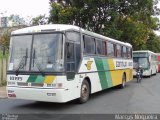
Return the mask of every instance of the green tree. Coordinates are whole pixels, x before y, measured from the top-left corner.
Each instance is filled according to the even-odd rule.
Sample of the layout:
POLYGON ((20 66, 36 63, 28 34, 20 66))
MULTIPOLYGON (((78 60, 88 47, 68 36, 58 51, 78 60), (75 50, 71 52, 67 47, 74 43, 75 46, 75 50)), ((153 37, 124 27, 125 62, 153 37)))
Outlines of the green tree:
POLYGON ((42 25, 47 24, 47 22, 48 18, 44 15, 40 15, 34 18, 32 18, 31 23, 31 25, 42 25))
POLYGON ((23 17, 18 16, 20 15, 15 15, 13 14, 8 17, 8 18, 10 26, 14 27, 13 26, 25 25, 26 23, 23 17))
POLYGON ((153 5, 155 5, 154 1, 152 0, 73 0, 69 0, 65 1, 63 0, 59 0, 56 2, 50 1, 51 8, 50 11, 49 22, 54 23, 56 23, 73 24, 97 33, 105 35, 112 38, 131 43, 133 46, 134 50, 147 49, 148 46, 146 45, 148 40, 149 40, 150 36, 153 32, 153 29, 156 29, 157 27, 156 19, 151 17, 154 13, 153 5))
POLYGON ((153 32, 151 35, 150 33, 150 36, 147 42, 146 41, 147 49, 148 49, 157 53, 159 53, 160 51, 160 46, 159 48, 160 42, 160 37, 155 35, 153 32))
POLYGON ((0 44, 3 49, 3 54, 7 54, 5 53, 8 52, 9 48, 10 38, 11 31, 10 30, 6 30, 2 35, 0 38, 0 44))

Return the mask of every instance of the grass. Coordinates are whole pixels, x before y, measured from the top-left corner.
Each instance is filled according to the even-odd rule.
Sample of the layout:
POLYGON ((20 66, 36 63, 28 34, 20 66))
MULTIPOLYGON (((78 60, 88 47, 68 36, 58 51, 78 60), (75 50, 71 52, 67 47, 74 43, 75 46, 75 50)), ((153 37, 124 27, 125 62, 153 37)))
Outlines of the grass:
POLYGON ((7 85, 7 81, 3 81, 0 85, 0 87, 5 86, 7 85))
POLYGON ((0 58, 7 58, 8 57, 8 53, 7 51, 5 55, 3 55, 3 53, 4 52, 0 51, 0 58))

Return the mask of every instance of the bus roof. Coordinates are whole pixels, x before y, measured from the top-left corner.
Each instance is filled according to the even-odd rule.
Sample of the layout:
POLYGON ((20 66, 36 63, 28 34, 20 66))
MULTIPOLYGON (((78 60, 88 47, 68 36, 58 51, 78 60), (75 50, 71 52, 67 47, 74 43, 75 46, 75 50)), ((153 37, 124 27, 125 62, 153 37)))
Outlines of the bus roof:
POLYGON ((47 32, 56 31, 60 31, 73 30, 80 31, 85 34, 96 37, 101 39, 105 39, 105 40, 114 42, 120 44, 127 46, 132 47, 132 45, 128 43, 123 42, 107 37, 93 32, 85 30, 77 26, 72 25, 58 24, 53 24, 49 25, 43 25, 28 27, 13 31, 11 34, 13 35, 22 34, 34 33, 41 32, 45 32, 49 31, 47 32))
POLYGON ((149 50, 141 50, 137 51, 133 51, 133 53, 139 53, 146 52, 154 54, 158 54, 156 53, 155 53, 149 50))
POLYGON ((51 31, 49 32, 56 31, 63 31, 71 29, 79 30, 80 28, 76 26, 72 25, 57 24, 52 24, 54 25, 41 25, 28 27, 16 30, 12 32, 12 35, 19 34, 35 33, 38 32, 44 32, 51 31))

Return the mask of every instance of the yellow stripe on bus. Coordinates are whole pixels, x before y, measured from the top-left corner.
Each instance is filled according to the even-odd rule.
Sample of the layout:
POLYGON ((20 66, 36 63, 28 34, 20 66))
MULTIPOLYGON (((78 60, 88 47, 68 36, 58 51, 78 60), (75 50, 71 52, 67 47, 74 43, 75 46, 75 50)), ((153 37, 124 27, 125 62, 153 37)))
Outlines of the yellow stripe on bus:
POLYGON ((57 76, 46 76, 44 82, 44 83, 48 84, 52 84, 56 77, 57 76))
POLYGON ((113 59, 108 59, 108 63, 111 76, 112 82, 113 87, 114 86, 119 85, 121 80, 120 81, 122 72, 121 70, 115 70, 115 67, 113 59))
POLYGON ((114 86, 118 85, 122 83, 122 78, 125 71, 126 74, 126 81, 129 81, 133 79, 132 75, 131 77, 132 73, 131 74, 132 70, 133 69, 128 69, 124 70, 119 70, 111 71, 112 82, 113 86, 114 86))
POLYGON ((109 69, 110 70, 115 70, 115 68, 114 64, 113 59, 108 59, 109 69))
POLYGON ((112 81, 113 86, 114 86, 118 85, 122 83, 122 77, 124 70, 113 70, 115 71, 111 71, 112 81))
POLYGON ((119 70, 115 70, 115 67, 113 59, 108 59, 109 68, 112 80, 112 85, 115 86, 121 84, 122 82, 123 73, 125 72, 126 74, 126 81, 128 81, 132 79, 133 79, 132 74, 132 69, 119 70))

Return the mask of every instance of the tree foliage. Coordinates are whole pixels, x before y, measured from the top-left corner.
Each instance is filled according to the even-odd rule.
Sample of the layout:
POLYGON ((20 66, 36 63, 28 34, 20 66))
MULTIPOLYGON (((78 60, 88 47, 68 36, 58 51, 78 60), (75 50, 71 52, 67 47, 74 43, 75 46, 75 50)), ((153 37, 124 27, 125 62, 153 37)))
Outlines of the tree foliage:
POLYGON ((158 5, 160 1, 160 0, 153 0, 154 5, 153 6, 154 11, 154 15, 160 15, 160 7, 158 7, 158 5))
POLYGON ((157 53, 159 53, 160 51, 160 46, 159 48, 160 42, 160 36, 156 36, 153 32, 151 35, 150 33, 150 36, 146 44, 147 45, 147 49, 152 50, 157 53))
POLYGON ((42 25, 47 24, 47 22, 48 18, 44 15, 39 15, 39 16, 32 18, 31 23, 31 25, 42 25))
POLYGON ((0 35, 0 46, 2 49, 4 55, 8 52, 9 48, 10 38, 11 31, 10 30, 6 30, 2 35, 1 37, 0 35))
POLYGON ((147 49, 153 50, 157 51, 159 46, 151 47, 148 45, 149 41, 153 42, 152 45, 156 43, 158 38, 154 35, 153 41, 152 40, 150 41, 151 35, 153 35, 153 30, 157 28, 157 24, 156 23, 157 19, 151 17, 154 13, 154 7, 157 3, 155 1, 151 0, 73 0, 57 0, 56 2, 52 0, 50 0, 50 7, 51 5, 49 20, 50 23, 54 23, 73 24, 94 32, 105 35, 112 38, 131 43, 133 46, 134 50, 147 49))
POLYGON ((13 27, 14 26, 25 25, 26 23, 23 17, 20 17, 22 16, 12 14, 12 16, 11 14, 8 18, 9 22, 9 26, 13 27))

